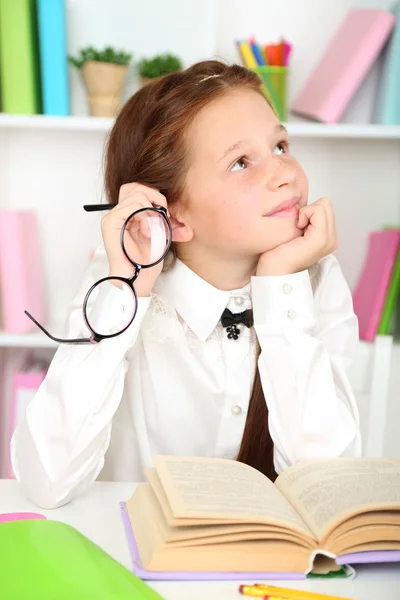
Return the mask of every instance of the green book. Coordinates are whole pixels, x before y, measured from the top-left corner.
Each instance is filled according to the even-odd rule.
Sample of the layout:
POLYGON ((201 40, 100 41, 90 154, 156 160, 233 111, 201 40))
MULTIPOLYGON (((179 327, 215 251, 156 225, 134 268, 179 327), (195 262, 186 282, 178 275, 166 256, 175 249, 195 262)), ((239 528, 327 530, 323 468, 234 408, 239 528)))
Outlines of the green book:
POLYGON ((0 597, 6 600, 162 600, 161 596, 126 568, 112 558, 98 546, 72 527, 64 523, 50 520, 20 520, 0 523, 0 597))
POLYGON ((0 0, 0 84, 2 99, 2 111, 6 113, 23 114, 35 114, 41 112, 39 70, 39 57, 38 50, 35 0, 0 0))
POLYGON ((381 316, 377 332, 378 335, 388 335, 392 333, 391 328, 393 318, 396 312, 396 306, 399 300, 400 290, 400 251, 399 251, 393 268, 381 316))

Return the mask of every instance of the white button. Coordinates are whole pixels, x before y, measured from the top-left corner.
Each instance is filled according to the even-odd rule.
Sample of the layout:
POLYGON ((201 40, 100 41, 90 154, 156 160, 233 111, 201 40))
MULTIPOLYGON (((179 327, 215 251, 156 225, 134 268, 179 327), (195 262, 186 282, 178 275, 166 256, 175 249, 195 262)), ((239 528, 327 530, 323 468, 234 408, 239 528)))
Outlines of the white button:
POLYGON ((297 314, 294 310, 290 309, 287 313, 287 317, 292 320, 294 320, 296 318, 297 314))
POLYGON ((231 410, 232 414, 236 416, 240 415, 242 411, 241 407, 237 405, 236 405, 231 408, 231 410))
POLYGON ((234 301, 236 305, 240 305, 239 306, 243 305, 244 301, 245 300, 241 297, 235 297, 234 301))
POLYGON ((293 288, 292 287, 290 284, 286 283, 282 286, 282 292, 285 294, 289 294, 291 293, 293 288))

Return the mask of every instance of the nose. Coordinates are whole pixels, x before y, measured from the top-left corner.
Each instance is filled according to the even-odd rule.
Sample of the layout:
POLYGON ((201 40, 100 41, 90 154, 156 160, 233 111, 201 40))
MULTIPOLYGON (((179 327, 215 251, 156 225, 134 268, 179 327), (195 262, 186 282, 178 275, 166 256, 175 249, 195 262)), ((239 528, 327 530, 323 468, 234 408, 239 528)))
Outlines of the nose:
POLYGON ((268 171, 267 184, 268 189, 274 191, 282 187, 293 184, 296 180, 297 177, 295 168, 291 165, 288 164, 278 156, 275 156, 271 158, 267 167, 268 171))

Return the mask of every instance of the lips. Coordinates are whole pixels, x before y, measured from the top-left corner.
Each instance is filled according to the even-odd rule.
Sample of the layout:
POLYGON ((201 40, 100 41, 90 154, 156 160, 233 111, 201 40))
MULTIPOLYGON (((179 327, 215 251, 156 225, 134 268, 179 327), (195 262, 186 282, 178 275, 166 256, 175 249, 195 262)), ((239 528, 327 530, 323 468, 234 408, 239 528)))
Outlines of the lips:
POLYGON ((290 216, 298 214, 300 198, 298 197, 294 197, 291 199, 283 202, 277 206, 264 216, 270 217, 277 216, 290 216))

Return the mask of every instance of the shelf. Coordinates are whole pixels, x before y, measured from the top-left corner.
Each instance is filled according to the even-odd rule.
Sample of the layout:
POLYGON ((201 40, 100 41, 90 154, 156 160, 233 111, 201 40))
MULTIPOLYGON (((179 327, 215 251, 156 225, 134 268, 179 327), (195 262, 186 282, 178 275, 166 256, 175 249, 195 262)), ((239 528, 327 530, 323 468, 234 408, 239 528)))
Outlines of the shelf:
POLYGON ((0 348, 55 348, 59 345, 41 333, 31 333, 21 334, 0 332, 0 348))
MULTIPOLYGON (((291 137, 308 138, 371 139, 387 139, 400 140, 400 126, 387 126, 375 124, 355 124, 347 123, 331 124, 303 121, 289 121, 285 123, 291 137)), ((109 131, 113 123, 113 118, 88 117, 84 116, 52 117, 41 115, 12 115, 0 113, 0 129, 13 129, 17 130, 30 129, 36 129, 59 131, 101 132, 105 133, 109 131)))
POLYGON ((108 132, 112 125, 114 119, 108 118, 79 116, 55 117, 40 115, 13 115, 0 113, 0 128, 13 129, 42 129, 58 131, 60 130, 89 132, 91 131, 108 132))

